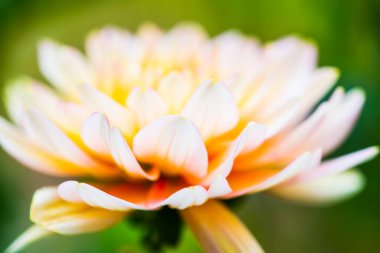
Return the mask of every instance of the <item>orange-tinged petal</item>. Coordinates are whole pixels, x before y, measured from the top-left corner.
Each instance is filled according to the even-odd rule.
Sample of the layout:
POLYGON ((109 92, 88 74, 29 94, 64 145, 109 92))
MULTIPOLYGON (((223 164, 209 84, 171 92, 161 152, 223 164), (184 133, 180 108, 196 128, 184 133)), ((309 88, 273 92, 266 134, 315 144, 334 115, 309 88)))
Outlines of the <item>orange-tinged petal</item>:
POLYGON ((266 131, 265 127, 259 124, 250 121, 247 125, 235 140, 230 143, 224 152, 220 153, 218 156, 213 158, 210 162, 207 176, 201 183, 205 185, 209 185, 217 177, 227 177, 230 173, 233 167, 235 159, 238 155, 243 154, 256 149, 266 138, 266 131))
POLYGON ((260 168, 256 168, 250 171, 233 172, 229 175, 227 179, 230 185, 232 192, 225 197, 229 198, 239 196, 244 194, 253 193, 266 190, 267 189, 283 182, 287 180, 296 175, 300 171, 309 169, 311 166, 315 166, 315 162, 313 153, 307 152, 299 157, 285 168, 281 169, 275 167, 277 166, 271 166, 260 168))
POLYGON ((163 174, 172 175, 177 175, 182 174, 189 177, 201 178, 206 175, 208 163, 207 152, 199 131, 196 127, 190 120, 177 116, 165 116, 153 122, 138 132, 133 141, 133 151, 139 160, 146 163, 152 163, 160 168, 163 174))
POLYGON ((224 252, 235 253, 247 252, 252 253, 260 253, 264 252, 254 237, 250 233, 248 229, 239 221, 237 217, 222 204, 216 201, 212 201, 210 200, 203 205, 189 208, 181 211, 181 215, 192 231, 205 252, 210 253, 220 253, 224 252))

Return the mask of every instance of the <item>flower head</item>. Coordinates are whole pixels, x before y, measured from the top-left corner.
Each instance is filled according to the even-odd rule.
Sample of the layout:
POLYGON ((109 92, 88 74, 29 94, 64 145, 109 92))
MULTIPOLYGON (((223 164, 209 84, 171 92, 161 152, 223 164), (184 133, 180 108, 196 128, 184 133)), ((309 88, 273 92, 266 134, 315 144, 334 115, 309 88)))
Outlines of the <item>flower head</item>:
POLYGON ((115 28, 107 27, 91 33, 86 40, 85 55, 73 48, 48 40, 41 41, 38 48, 39 65, 42 73, 53 88, 28 78, 17 79, 6 89, 6 105, 13 124, 1 119, 0 126, 1 144, 6 151, 26 166, 40 172, 69 179, 58 186, 40 189, 35 194, 31 209, 31 218, 46 234, 46 230, 64 234, 72 234, 99 230, 117 222, 132 210, 155 210, 167 205, 183 211, 185 220, 190 220, 207 207, 218 210, 214 201, 200 208, 189 207, 202 205, 210 199, 225 199, 267 190, 271 193, 288 199, 312 203, 329 202, 352 194, 363 186, 359 171, 347 170, 375 156, 378 148, 372 147, 338 158, 322 162, 322 157, 336 149, 348 135, 359 114, 364 101, 363 92, 357 89, 347 92, 340 88, 336 88, 329 100, 313 107, 331 89, 338 75, 337 69, 329 67, 317 68, 317 53, 314 45, 295 37, 288 37, 262 45, 257 40, 234 31, 225 32, 211 40, 198 25, 179 25, 166 33, 152 25, 144 25, 135 34, 115 28))

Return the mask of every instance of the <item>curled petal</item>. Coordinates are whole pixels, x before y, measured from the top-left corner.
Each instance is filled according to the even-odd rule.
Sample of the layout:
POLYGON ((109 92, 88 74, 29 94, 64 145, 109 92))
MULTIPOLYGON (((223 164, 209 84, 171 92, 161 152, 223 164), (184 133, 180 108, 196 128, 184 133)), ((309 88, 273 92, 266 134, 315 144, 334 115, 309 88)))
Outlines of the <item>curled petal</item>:
POLYGON ((81 132, 81 137, 85 145, 94 152, 99 155, 107 156, 109 153, 109 146, 108 142, 110 131, 110 125, 108 120, 104 114, 100 113, 94 113, 88 118, 86 120, 83 125, 81 132))
POLYGON ((264 252, 254 237, 250 233, 248 229, 239 221, 237 217, 222 204, 216 201, 211 200, 200 206, 193 207, 183 210, 181 214, 185 221, 192 231, 205 252, 210 253, 220 253, 224 252, 235 253, 241 252, 258 253, 264 252))
POLYGON ((364 187, 364 178, 360 172, 353 170, 345 171, 335 175, 297 183, 281 185, 270 190, 270 193, 282 198, 300 203, 312 205, 322 205, 331 204, 346 199, 359 192, 364 187))
POLYGON ((59 196, 55 187, 47 187, 39 190, 34 195, 31 207, 31 220, 38 225, 50 231, 62 234, 76 234, 99 231, 113 225, 123 219, 126 213, 94 208, 82 203, 72 203, 62 200, 59 196))
POLYGON ((206 189, 204 187, 200 186, 192 186, 180 190, 176 192, 169 197, 164 202, 165 205, 169 205, 170 207, 182 210, 187 208, 191 206, 197 206, 201 205, 207 201, 208 197, 208 193, 206 189))
POLYGON ((133 141, 133 150, 139 160, 148 163, 152 163, 159 167, 164 174, 171 175, 175 175, 182 174, 189 177, 201 178, 205 176, 207 171, 208 161, 207 152, 205 146, 198 130, 194 124, 190 120, 177 116, 166 116, 153 122, 138 132, 133 141))
POLYGON ((193 94, 185 106, 181 114, 186 117, 191 119, 196 124, 205 140, 218 136, 230 130, 235 127, 239 119, 239 114, 237 105, 230 91, 224 84, 207 82, 201 85, 193 94))
POLYGON ((45 117, 42 113, 34 109, 26 111, 24 119, 23 126, 27 134, 27 136, 47 152, 51 153, 61 158, 79 166, 88 173, 100 176, 105 176, 115 174, 115 172, 109 167, 94 160, 80 149, 72 140, 57 127, 45 117))

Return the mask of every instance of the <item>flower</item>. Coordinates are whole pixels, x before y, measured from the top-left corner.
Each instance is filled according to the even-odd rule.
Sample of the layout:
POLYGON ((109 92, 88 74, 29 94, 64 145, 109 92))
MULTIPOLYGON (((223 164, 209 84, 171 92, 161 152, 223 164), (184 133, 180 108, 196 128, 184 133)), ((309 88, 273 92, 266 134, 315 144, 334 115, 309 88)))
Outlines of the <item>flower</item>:
POLYGON ((346 92, 341 88, 335 89, 330 99, 314 108, 318 102, 332 87, 338 75, 337 69, 329 67, 317 68, 317 50, 313 44, 295 37, 288 37, 262 45, 257 40, 230 30, 210 40, 198 25, 181 24, 166 33, 151 24, 141 27, 136 34, 110 27, 93 32, 87 38, 85 47, 86 57, 78 50, 46 39, 39 44, 38 55, 41 72, 53 87, 49 87, 29 78, 21 78, 8 85, 6 92, 6 105, 13 124, 1 118, 0 125, 1 146, 12 156, 26 166, 39 172, 69 179, 56 187, 42 188, 35 193, 31 207, 31 219, 36 225, 26 232, 10 247, 10 251, 16 251, 27 243, 53 232, 61 234, 74 234, 101 230, 121 220, 133 210, 156 210, 166 205, 178 209, 207 252, 262 252, 260 246, 233 214, 215 199, 226 199, 263 191, 291 200, 315 204, 330 202, 349 196, 361 189, 364 181, 359 171, 349 169, 374 157, 379 152, 375 146, 327 161, 321 158, 336 149, 349 133, 359 114, 364 101, 364 93, 358 89, 346 92), (229 227, 230 234, 222 227, 229 227))

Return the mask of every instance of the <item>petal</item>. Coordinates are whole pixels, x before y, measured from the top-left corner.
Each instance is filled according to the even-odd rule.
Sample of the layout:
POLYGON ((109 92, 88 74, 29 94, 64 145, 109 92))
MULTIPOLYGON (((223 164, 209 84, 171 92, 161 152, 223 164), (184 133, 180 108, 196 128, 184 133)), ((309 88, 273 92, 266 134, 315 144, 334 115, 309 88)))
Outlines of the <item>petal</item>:
POLYGON ((196 124, 205 140, 218 136, 230 130, 235 127, 239 119, 239 114, 238 109, 231 92, 229 90, 224 84, 218 83, 216 84, 208 82, 201 85, 193 94, 185 106, 181 114, 184 116, 189 118, 196 124))
POLYGON ((21 123, 25 108, 32 106, 37 108, 42 112, 50 119, 66 132, 75 135, 79 133, 81 125, 88 114, 87 110, 82 105, 72 102, 68 102, 57 96, 53 90, 42 84, 29 78, 24 77, 17 79, 9 84, 6 88, 6 97, 7 109, 13 121, 19 124, 21 123))
POLYGON ((181 180, 161 179, 151 184, 132 183, 130 182, 125 184, 100 186, 96 187, 85 183, 79 183, 75 181, 66 181, 59 186, 58 191, 61 198, 72 203, 84 203, 97 208, 101 208, 113 211, 127 211, 132 209, 141 210, 154 210, 167 205, 177 209, 183 209, 197 205, 202 205, 207 199, 221 196, 231 191, 225 179, 221 178, 217 178, 211 185, 208 191, 203 186, 197 185, 192 186, 181 180))
POLYGON ((144 93, 139 86, 132 90, 127 99, 126 103, 128 108, 135 113, 135 116, 139 125, 139 127, 143 127, 153 121, 166 114, 167 114, 168 110, 167 105, 165 101, 157 92, 151 89, 147 89, 144 93))
POLYGON ((181 215, 194 234, 204 251, 208 253, 219 252, 227 252, 234 253, 243 252, 260 253, 264 252, 256 240, 250 233, 248 229, 239 221, 237 217, 222 204, 216 201, 209 201, 203 205, 189 208, 181 212, 181 215))
POLYGON ((47 237, 52 234, 52 232, 46 229, 36 225, 32 226, 24 232, 14 241, 12 243, 4 252, 5 253, 15 253, 20 251, 26 247, 27 246, 34 242, 44 238, 47 237))
POLYGON ((42 173, 54 176, 83 176, 87 174, 77 166, 61 159, 51 153, 47 152, 33 142, 19 130, 7 123, 4 119, 0 118, 0 142, 2 147, 14 158, 27 167, 42 173))
POLYGON ((74 203, 83 202, 95 208, 99 208, 106 209, 112 211, 118 211, 122 212, 127 211, 133 209, 137 209, 144 210, 144 201, 146 200, 146 196, 148 192, 148 188, 144 187, 143 185, 133 184, 131 183, 122 185, 122 188, 115 188, 115 187, 110 190, 118 194, 122 194, 128 198, 126 199, 122 199, 115 196, 93 186, 85 183, 79 183, 75 181, 67 181, 58 186, 58 193, 60 197, 66 201, 74 203))
POLYGON ((157 89, 158 92, 165 100, 168 105, 169 112, 175 114, 179 113, 183 108, 187 100, 190 96, 192 91, 192 85, 191 81, 182 74, 174 72, 172 72, 160 80, 157 89))
POLYGON ((97 87, 103 92, 110 95, 118 95, 118 93, 125 93, 138 79, 141 72, 141 66, 143 58, 145 54, 145 45, 134 37, 129 32, 117 28, 108 26, 93 32, 89 35, 86 41, 86 52, 92 65, 96 69, 97 83, 97 87))
POLYGON ((236 139, 230 143, 226 150, 211 160, 209 165, 207 177, 202 181, 202 185, 209 185, 215 178, 220 176, 225 178, 229 175, 233 167, 235 159, 238 155, 246 153, 258 147, 266 138, 265 131, 265 127, 259 124, 250 121, 247 125, 236 139))
POLYGON ((118 103, 110 97, 93 87, 89 85, 81 85, 79 88, 79 92, 80 96, 83 101, 88 107, 94 111, 102 112, 107 116, 111 123, 119 128, 127 137, 131 137, 135 131, 135 125, 134 118, 131 112, 129 111, 123 106, 118 103))
POLYGON ((270 190, 270 193, 282 198, 300 203, 312 205, 322 205, 331 204, 346 199, 359 192, 364 187, 364 178, 360 172, 354 170, 350 170, 332 176, 320 178, 316 180, 286 185, 281 185, 270 190))
POLYGON ((40 145, 40 147, 46 151, 51 153, 80 167, 87 172, 96 176, 100 176, 115 175, 115 171, 111 168, 94 160, 80 149, 74 142, 57 127, 45 117, 42 113, 35 109, 29 109, 25 114, 23 126, 27 135, 31 140, 40 145))
POLYGON ((353 168, 358 165, 367 161, 371 160, 378 155, 379 151, 379 147, 370 147, 365 149, 354 152, 340 157, 325 161, 319 166, 316 166, 315 169, 306 171, 298 175, 294 178, 284 184, 291 184, 301 182, 313 181, 323 177, 333 176, 346 170, 353 168))
POLYGON ((204 187, 200 186, 190 186, 192 187, 187 187, 176 192, 169 197, 163 202, 164 204, 176 209, 182 210, 192 206, 198 206, 203 204, 207 201, 208 197, 208 193, 206 189, 204 187))
POLYGON ((250 171, 237 172, 233 172, 229 175, 227 179, 230 185, 232 192, 225 197, 231 198, 238 196, 249 193, 253 193, 265 190, 283 182, 289 179, 295 175, 302 170, 307 170, 311 166, 315 166, 314 153, 305 153, 299 157, 285 168, 283 169, 279 169, 274 166, 270 166, 261 168, 256 168, 250 171))
POLYGON ((109 143, 110 125, 108 120, 104 114, 98 112, 93 114, 88 118, 86 120, 83 125, 81 132, 81 136, 82 140, 87 147, 98 155, 107 156, 109 155, 109 143))
POLYGON ((124 171, 128 177, 135 179, 143 179, 154 180, 158 179, 159 175, 160 175, 160 171, 158 167, 154 167, 148 171, 146 171, 140 166, 128 144, 125 140, 121 132, 117 128, 113 128, 111 132, 109 138, 109 149, 114 160, 124 171))
POLYGON ((51 41, 45 40, 40 43, 38 49, 39 66, 44 76, 57 88, 64 93, 76 98, 76 88, 79 84, 86 83, 93 83, 92 73, 85 59, 76 49, 61 45, 51 41))
POLYGON ((211 184, 208 191, 209 198, 213 198, 222 196, 227 194, 231 192, 232 190, 228 182, 225 178, 221 176, 217 176, 211 184))
POLYGON ((56 187, 48 187, 38 190, 34 195, 31 207, 31 220, 38 225, 47 229, 48 230, 61 234, 76 234, 99 231, 111 226, 120 221, 124 218, 125 214, 126 213, 94 208, 81 203, 74 203, 66 202, 59 197, 56 187))
POLYGON ((189 120, 178 116, 166 116, 153 122, 138 132, 133 141, 133 151, 139 160, 146 163, 152 163, 159 167, 164 174, 171 175, 175 175, 182 174, 189 177, 201 178, 206 175, 208 163, 207 151, 197 127, 189 120))

